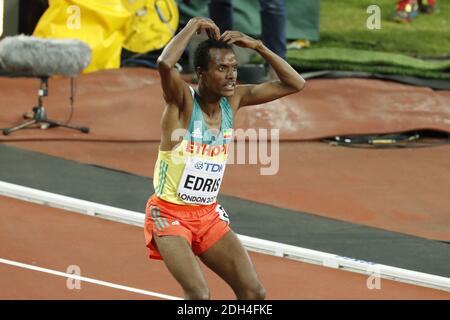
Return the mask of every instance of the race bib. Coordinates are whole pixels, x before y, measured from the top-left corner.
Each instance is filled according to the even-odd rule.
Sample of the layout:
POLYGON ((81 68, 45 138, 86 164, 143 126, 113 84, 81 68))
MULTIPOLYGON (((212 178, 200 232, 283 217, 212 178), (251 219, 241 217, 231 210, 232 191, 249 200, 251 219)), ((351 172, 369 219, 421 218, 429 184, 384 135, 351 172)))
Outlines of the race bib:
POLYGON ((219 162, 201 159, 194 157, 187 158, 185 167, 177 192, 178 197, 184 202, 194 204, 207 205, 215 202, 220 189, 220 187, 223 177, 226 164, 225 162, 219 162))

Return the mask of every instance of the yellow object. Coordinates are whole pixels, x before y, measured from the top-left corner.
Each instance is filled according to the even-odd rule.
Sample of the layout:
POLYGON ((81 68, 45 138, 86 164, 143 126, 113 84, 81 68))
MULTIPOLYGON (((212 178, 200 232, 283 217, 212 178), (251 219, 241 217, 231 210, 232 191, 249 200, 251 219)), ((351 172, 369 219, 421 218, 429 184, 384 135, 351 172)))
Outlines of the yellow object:
POLYGON ((175 0, 122 0, 122 4, 131 13, 132 17, 129 21, 128 28, 128 33, 124 43, 123 47, 130 51, 138 53, 144 53, 162 48, 167 44, 174 35, 178 27, 179 21, 179 12, 175 0))
POLYGON ((2 0, 0 0, 0 37, 3 33, 3 21, 4 1, 2 0))
POLYGON ((310 47, 310 41, 307 39, 299 39, 291 42, 287 45, 287 49, 300 49, 310 47))
POLYGON ((130 20, 131 16, 129 12, 122 4, 122 0, 49 0, 49 7, 39 21, 34 31, 33 35, 37 37, 48 38, 65 38, 78 39, 87 43, 92 48, 92 59, 91 64, 82 72, 87 73, 103 69, 112 69, 120 67, 120 59, 122 46, 127 33, 127 26, 130 20))

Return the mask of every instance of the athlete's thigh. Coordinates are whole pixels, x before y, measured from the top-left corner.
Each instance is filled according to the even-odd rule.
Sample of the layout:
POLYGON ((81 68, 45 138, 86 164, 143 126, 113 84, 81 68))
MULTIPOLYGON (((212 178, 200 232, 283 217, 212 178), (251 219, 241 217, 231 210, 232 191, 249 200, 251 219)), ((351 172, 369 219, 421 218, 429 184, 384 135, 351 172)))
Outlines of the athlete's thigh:
POLYGON ((234 232, 231 230, 226 234, 210 248, 199 256, 202 261, 206 265, 228 283, 232 287, 235 292, 240 291, 251 290, 259 287, 260 283, 252 262, 246 250, 234 232))
POLYGON ((154 232, 153 236, 158 250, 164 262, 171 273, 184 289, 196 289, 206 287, 206 282, 197 260, 187 240, 180 236, 157 236, 154 232))

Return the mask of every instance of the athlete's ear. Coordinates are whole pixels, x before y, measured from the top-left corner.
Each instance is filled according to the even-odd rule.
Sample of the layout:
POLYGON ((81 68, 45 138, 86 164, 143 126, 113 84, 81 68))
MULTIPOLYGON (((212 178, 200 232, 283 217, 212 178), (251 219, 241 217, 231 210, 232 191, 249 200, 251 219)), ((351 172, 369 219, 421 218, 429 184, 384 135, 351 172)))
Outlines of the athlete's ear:
POLYGON ((205 70, 199 66, 197 67, 196 68, 197 78, 200 79, 201 79, 203 75, 205 72, 205 70))

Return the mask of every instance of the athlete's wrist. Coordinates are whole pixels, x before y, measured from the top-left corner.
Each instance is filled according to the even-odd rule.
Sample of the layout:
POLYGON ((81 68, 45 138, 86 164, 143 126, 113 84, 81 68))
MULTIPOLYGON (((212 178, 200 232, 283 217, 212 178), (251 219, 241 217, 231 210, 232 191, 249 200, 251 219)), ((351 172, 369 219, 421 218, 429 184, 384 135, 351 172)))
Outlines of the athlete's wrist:
POLYGON ((264 45, 262 41, 260 40, 255 40, 255 44, 254 45, 253 50, 257 51, 258 53, 264 49, 264 45))

